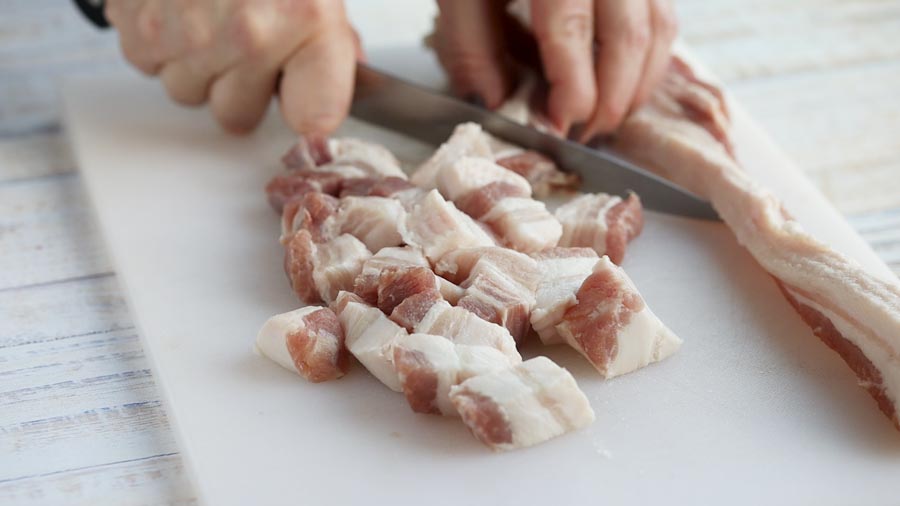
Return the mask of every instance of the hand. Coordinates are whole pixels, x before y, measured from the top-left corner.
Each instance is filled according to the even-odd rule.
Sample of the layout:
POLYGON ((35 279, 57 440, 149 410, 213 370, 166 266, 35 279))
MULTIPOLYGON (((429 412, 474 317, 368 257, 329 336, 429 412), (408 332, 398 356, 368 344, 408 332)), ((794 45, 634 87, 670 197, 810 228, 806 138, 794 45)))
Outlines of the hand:
MULTIPOLYGON (((585 141, 597 135, 611 133, 621 122, 627 113, 647 99, 668 65, 671 45, 678 31, 671 0, 530 0, 531 30, 537 45, 538 58, 549 86, 547 113, 559 130, 566 133, 573 124, 582 124, 581 140, 585 141)), ((510 30, 504 26, 504 3, 479 0, 439 0, 440 12, 436 28, 435 45, 439 58, 450 75, 453 88, 464 96, 478 95, 490 109, 501 104, 508 92, 511 80, 511 61, 522 48, 522 44, 510 42, 510 30)))
POLYGON ((128 61, 146 74, 158 76, 173 100, 186 105, 198 105, 208 102, 217 121, 229 132, 245 133, 254 129, 263 117, 273 95, 280 89, 280 108, 287 122, 296 132, 327 134, 334 130, 347 114, 352 94, 356 58, 362 54, 357 39, 346 18, 342 2, 331 0, 107 0, 106 18, 117 28, 123 52, 128 61))

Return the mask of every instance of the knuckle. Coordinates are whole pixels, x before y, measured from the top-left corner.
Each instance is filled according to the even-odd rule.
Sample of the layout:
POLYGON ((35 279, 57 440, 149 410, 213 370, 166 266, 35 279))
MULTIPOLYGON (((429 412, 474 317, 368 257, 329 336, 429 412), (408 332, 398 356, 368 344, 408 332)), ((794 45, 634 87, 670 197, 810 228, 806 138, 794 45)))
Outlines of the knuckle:
POLYGON ((628 106, 624 102, 613 100, 602 100, 597 105, 595 114, 597 126, 601 133, 607 133, 615 129, 624 117, 627 111, 628 106))
POLYGON ((649 24, 631 21, 622 24, 620 36, 622 43, 629 48, 637 50, 643 50, 649 47, 651 43, 651 32, 649 24))
POLYGON ((189 51, 197 51, 209 48, 213 42, 213 28, 208 18, 200 11, 196 9, 190 9, 185 12, 183 19, 184 26, 183 29, 185 42, 189 51))
POLYGON ((145 41, 151 43, 157 43, 161 40, 162 32, 162 18, 159 4, 153 0, 145 4, 139 12, 136 21, 138 36, 145 41))
POLYGON ((672 40, 675 39, 679 31, 679 24, 678 19, 675 13, 672 9, 666 9, 659 12, 657 18, 657 25, 656 29, 662 36, 668 40, 672 40))
POLYGON ((546 24, 540 23, 545 26, 542 31, 538 36, 557 40, 579 42, 587 42, 591 40, 593 36, 593 21, 590 13, 580 10, 570 10, 565 12, 546 24))
POLYGON ((326 4, 317 0, 292 0, 287 3, 287 7, 289 12, 306 23, 312 26, 317 26, 325 21, 329 11, 326 4))

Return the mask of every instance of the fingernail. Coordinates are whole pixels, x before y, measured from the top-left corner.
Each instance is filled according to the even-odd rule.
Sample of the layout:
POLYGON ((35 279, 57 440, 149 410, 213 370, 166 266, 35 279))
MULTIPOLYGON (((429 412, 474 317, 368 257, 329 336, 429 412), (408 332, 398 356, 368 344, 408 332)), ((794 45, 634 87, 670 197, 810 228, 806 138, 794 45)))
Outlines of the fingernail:
POLYGON ((485 100, 477 93, 473 92, 468 94, 463 97, 464 101, 470 104, 480 108, 485 108, 486 106, 485 100))

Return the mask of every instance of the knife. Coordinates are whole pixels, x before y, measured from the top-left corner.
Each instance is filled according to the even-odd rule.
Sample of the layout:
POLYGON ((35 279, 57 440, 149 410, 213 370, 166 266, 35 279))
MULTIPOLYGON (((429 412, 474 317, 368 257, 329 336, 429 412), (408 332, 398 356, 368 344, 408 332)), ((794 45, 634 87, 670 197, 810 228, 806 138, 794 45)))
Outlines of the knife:
POLYGON ((443 143, 459 123, 472 122, 480 124, 484 130, 503 140, 541 153, 553 159, 561 169, 577 173, 582 179, 582 191, 602 192, 624 196, 631 190, 638 194, 644 207, 656 211, 698 219, 719 220, 718 215, 708 202, 656 175, 606 151, 586 147, 580 144, 544 133, 453 97, 403 80, 364 64, 358 64, 351 115, 357 118, 435 145, 443 143))

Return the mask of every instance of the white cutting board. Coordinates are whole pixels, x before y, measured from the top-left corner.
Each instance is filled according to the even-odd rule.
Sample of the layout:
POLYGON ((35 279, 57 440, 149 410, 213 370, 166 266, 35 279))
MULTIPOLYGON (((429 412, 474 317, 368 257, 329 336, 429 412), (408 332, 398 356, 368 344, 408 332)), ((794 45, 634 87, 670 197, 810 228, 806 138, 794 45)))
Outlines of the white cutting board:
MULTIPOLYGON (((496 455, 485 449, 455 420, 411 413, 403 398, 380 385, 358 364, 341 380, 314 386, 251 352, 256 330, 268 316, 297 306, 282 271, 278 218, 266 204, 262 186, 279 168, 278 158, 293 138, 274 113, 256 134, 241 139, 222 134, 205 111, 180 108, 167 101, 159 85, 128 74, 71 82, 65 93, 67 126, 86 182, 198 494, 209 505, 288 504, 652 504, 897 504, 900 479, 900 437, 837 356, 820 343, 783 300, 772 281, 736 243, 724 225, 648 213, 645 232, 631 245, 624 265, 656 313, 686 341, 681 351, 667 361, 610 381, 602 381, 571 349, 530 346, 526 353, 546 353, 573 373, 598 414, 592 427, 529 449, 496 455)), ((748 170, 775 189, 808 229, 887 277, 889 271, 814 188, 740 111, 736 111, 737 146, 748 170)), ((414 50, 372 54, 373 60, 424 82, 439 78, 433 63, 414 50)), ((409 162, 428 153, 422 146, 348 120, 343 132, 385 141, 409 162)))

